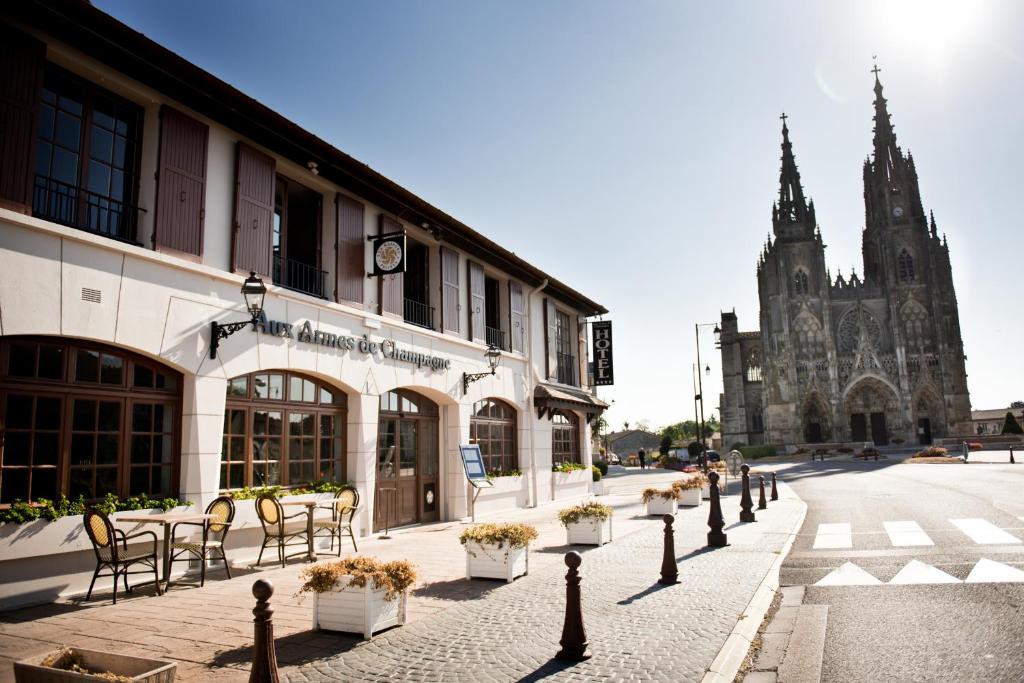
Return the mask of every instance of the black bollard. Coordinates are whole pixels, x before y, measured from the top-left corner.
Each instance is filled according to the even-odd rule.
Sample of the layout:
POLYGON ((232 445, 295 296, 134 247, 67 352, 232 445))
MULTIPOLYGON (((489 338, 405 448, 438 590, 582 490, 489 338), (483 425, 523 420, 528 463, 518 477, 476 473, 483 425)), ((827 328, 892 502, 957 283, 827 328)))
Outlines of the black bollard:
POLYGON ((771 478, 771 494, 770 498, 772 501, 776 501, 779 499, 778 494, 776 480, 776 473, 772 471, 771 478))
POLYGON ((741 467, 742 475, 742 486, 741 503, 740 522, 755 522, 756 518, 753 512, 753 503, 750 490, 749 466, 745 464, 741 467))
POLYGON ((678 569, 676 564, 674 548, 674 533, 673 528, 674 516, 670 514, 663 515, 664 527, 664 543, 663 558, 661 570, 661 575, 658 581, 659 584, 670 585, 679 583, 678 578, 678 569))
POLYGON ((760 475, 759 480, 759 496, 758 509, 761 510, 767 509, 768 505, 767 504, 765 488, 765 484, 764 477, 760 475))
POLYGON ((707 545, 710 547, 724 547, 728 545, 727 536, 723 531, 725 524, 720 502, 720 492, 718 487, 719 475, 717 472, 711 471, 708 476, 710 483, 710 510, 708 520, 708 526, 711 528, 707 535, 707 545))
POLYGON ((583 559, 578 552, 572 551, 565 554, 564 561, 569 568, 566 577, 566 608, 562 636, 560 642, 561 648, 555 655, 557 659, 569 661, 582 661, 588 659, 592 656, 588 649, 588 643, 582 616, 580 578, 578 569, 583 559))
POLYGON ((1015 464, 1013 449, 1011 447, 1010 452, 1010 456, 1009 463, 1011 464, 1015 464))
POLYGON ((278 674, 272 620, 273 609, 269 606, 269 600, 274 591, 272 583, 268 580, 260 579, 253 584, 252 592, 257 601, 256 606, 253 610, 254 617, 254 637, 253 660, 249 683, 278 683, 279 679, 278 674))

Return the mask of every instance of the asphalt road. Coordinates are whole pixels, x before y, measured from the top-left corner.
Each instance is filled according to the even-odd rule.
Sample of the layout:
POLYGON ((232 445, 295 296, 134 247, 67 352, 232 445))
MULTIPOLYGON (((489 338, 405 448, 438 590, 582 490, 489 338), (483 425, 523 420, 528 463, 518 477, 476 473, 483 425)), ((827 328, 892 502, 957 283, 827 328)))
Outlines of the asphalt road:
POLYGON ((808 505, 807 516, 799 537, 781 570, 781 585, 807 585, 803 604, 828 605, 821 680, 825 682, 880 681, 1024 681, 1024 464, 971 464, 905 465, 888 462, 850 463, 820 462, 773 466, 808 505), (875 585, 848 585, 859 580, 875 585))

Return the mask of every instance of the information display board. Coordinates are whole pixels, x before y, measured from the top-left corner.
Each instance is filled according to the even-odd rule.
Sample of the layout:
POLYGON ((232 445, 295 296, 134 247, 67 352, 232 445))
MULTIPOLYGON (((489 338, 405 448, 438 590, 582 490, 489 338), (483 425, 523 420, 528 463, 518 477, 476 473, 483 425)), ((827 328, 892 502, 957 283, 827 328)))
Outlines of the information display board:
POLYGON ((487 478, 485 466, 480 449, 479 445, 475 444, 468 445, 460 445, 460 451, 467 478, 472 485, 478 488, 494 486, 487 478))

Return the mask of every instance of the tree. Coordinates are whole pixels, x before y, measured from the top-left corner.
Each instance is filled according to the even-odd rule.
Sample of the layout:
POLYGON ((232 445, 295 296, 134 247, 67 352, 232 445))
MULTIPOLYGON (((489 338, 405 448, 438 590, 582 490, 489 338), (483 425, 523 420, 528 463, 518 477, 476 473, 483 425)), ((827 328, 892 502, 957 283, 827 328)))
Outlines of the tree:
POLYGON ((596 433, 599 439, 603 433, 607 431, 608 427, 607 420, 602 416, 598 416, 591 422, 591 428, 594 433, 596 433))
POLYGON ((623 427, 624 431, 628 431, 630 423, 628 421, 624 421, 623 423, 623 427))
POLYGON ((660 442, 659 451, 662 456, 667 455, 672 445, 672 440, 669 436, 663 435, 660 442))
POLYGON ((1024 401, 1012 401, 1009 407, 1012 409, 1019 409, 1024 408, 1024 401))
POLYGON ((1012 412, 1007 411, 1002 432, 1004 434, 1024 434, 1024 430, 1018 422, 1012 412))

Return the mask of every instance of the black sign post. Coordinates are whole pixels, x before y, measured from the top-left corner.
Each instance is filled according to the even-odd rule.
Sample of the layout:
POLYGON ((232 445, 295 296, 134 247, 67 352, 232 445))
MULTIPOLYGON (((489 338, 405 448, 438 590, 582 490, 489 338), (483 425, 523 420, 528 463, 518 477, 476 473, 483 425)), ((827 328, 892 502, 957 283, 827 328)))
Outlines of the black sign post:
POLYGON ((592 325, 592 341, 594 357, 593 372, 595 386, 608 386, 614 384, 612 325, 611 321, 594 321, 592 325))

